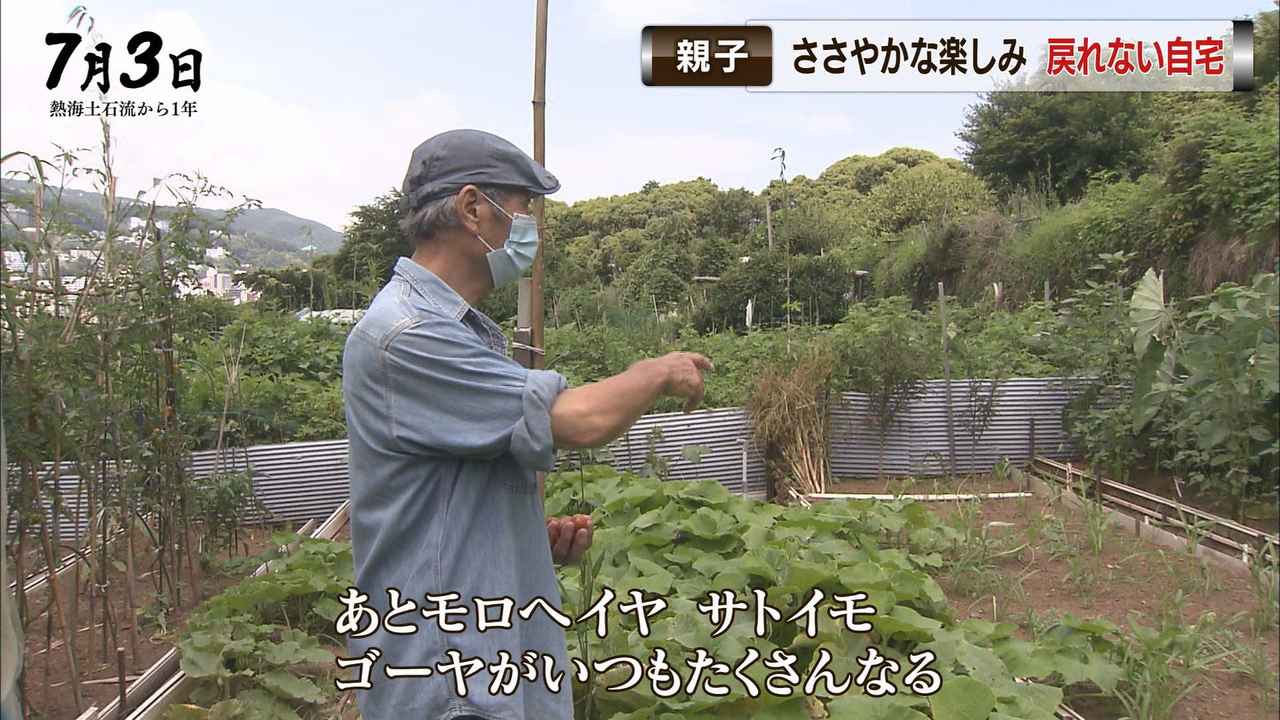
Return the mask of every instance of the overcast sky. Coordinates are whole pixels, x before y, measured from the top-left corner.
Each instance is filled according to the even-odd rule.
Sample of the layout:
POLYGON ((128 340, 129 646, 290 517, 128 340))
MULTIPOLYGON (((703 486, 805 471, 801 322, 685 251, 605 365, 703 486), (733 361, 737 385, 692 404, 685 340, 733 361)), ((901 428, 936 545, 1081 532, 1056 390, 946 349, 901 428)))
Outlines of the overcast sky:
MULTIPOLYGON (((303 3, 226 0, 180 3, 88 0, 99 31, 113 47, 112 76, 135 69, 124 47, 140 29, 156 30, 164 39, 160 81, 126 92, 114 79, 109 98, 166 101, 196 98, 195 117, 118 118, 113 124, 119 188, 131 194, 169 172, 198 170, 238 193, 341 230, 351 209, 400 184, 412 147, 436 132, 469 126, 501 134, 531 153, 534 0, 303 3), (170 88, 168 54, 190 47, 203 51, 202 89, 197 93, 170 88)), ((778 170, 768 157, 776 145, 787 148, 788 174, 816 175, 839 158, 911 145, 958 158, 956 131, 973 94, 765 94, 734 88, 649 88, 640 83, 639 33, 646 24, 738 24, 752 18, 952 18, 960 6, 953 2, 899 1, 892 4, 818 1, 552 0, 550 9, 547 108, 547 165, 563 182, 556 198, 567 201, 634 191, 649 179, 665 182, 706 176, 722 187, 763 188, 778 170)), ((50 154, 54 143, 69 147, 96 144, 99 124, 92 118, 49 118, 49 101, 97 97, 79 91, 86 65, 74 59, 57 90, 44 88, 57 49, 44 45, 44 33, 63 31, 73 3, 54 0, 2 0, 0 12, 0 153, 22 150, 50 154)), ((994 2, 966 6, 966 16, 990 18, 1244 18, 1274 6, 1261 0, 1114 2, 1079 0, 1072 2, 994 2)), ((6 173, 21 166, 12 160, 3 166, 6 173)))

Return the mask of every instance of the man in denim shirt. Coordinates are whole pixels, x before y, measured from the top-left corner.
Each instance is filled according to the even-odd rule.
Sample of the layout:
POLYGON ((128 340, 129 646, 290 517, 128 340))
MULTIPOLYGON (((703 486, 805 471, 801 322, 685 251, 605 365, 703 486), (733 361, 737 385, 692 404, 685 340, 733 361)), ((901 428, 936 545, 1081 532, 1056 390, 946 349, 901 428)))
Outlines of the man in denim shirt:
POLYGON ((507 356, 507 342, 497 324, 474 308, 494 287, 515 281, 531 264, 539 241, 528 210, 532 198, 558 190, 557 179, 510 142, 476 130, 456 130, 432 137, 415 149, 403 186, 405 216, 402 225, 414 251, 412 257, 399 259, 392 275, 348 337, 343 360, 343 387, 350 443, 352 541, 357 586, 385 622, 368 634, 348 640, 349 657, 377 655, 367 689, 357 693, 363 720, 481 718, 492 720, 566 720, 572 717, 572 669, 567 660, 564 630, 542 609, 504 619, 500 604, 508 598, 516 611, 541 598, 557 611, 561 606, 553 563, 576 562, 591 543, 591 527, 575 530, 570 519, 544 517, 541 472, 552 468, 555 448, 598 447, 619 436, 662 395, 684 397, 688 411, 700 404, 708 358, 688 352, 641 361, 617 376, 572 389, 558 372, 524 368, 507 356), (414 669, 426 676, 387 677, 387 668, 414 669), (478 628, 477 599, 485 601, 487 628, 478 628), (532 657, 538 680, 522 675, 532 657), (386 619, 392 603, 405 612, 386 619), (554 665, 548 684, 544 656, 554 665))

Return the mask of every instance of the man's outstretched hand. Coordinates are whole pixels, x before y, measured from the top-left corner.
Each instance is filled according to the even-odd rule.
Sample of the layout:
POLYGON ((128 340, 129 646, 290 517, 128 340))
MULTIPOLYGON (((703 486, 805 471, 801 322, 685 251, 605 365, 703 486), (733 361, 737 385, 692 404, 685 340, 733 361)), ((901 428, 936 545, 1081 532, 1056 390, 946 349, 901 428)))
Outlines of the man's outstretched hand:
POLYGON ((578 562, 586 551, 591 546, 593 534, 593 526, 589 514, 561 517, 547 518, 547 528, 553 561, 557 564, 573 564, 578 562))

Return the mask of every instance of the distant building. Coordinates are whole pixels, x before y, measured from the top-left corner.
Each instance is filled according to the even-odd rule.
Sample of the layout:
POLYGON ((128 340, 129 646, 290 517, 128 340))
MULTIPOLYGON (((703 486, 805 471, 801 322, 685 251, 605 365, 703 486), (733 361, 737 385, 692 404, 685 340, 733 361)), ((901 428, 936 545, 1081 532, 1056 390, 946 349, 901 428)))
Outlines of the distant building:
POLYGON ((28 263, 26 257, 22 252, 5 250, 3 253, 3 265, 8 272, 25 273, 28 271, 28 263))
POLYGON ((296 313, 295 317, 299 320, 309 321, 318 318, 324 319, 335 324, 354 325, 364 313, 364 309, 343 309, 342 308, 319 311, 304 309, 296 313))
MULTIPOLYGON (((128 217, 127 227, 128 231, 144 230, 147 224, 145 217, 128 217)), ((170 227, 169 220, 157 219, 155 223, 156 228, 163 232, 167 232, 170 227)))
POLYGON ((190 282, 180 282, 178 290, 179 296, 196 295, 209 295, 226 299, 236 304, 256 301, 261 294, 236 281, 231 273, 221 272, 210 266, 195 265, 190 267, 195 278, 194 285, 190 282))
POLYGON ((207 249, 205 252, 206 259, 219 260, 225 259, 229 255, 229 251, 225 248, 220 246, 215 246, 207 249))
POLYGON ((201 286, 214 295, 224 296, 232 289, 233 281, 231 273, 221 272, 212 267, 207 267, 204 276, 201 281, 201 286))

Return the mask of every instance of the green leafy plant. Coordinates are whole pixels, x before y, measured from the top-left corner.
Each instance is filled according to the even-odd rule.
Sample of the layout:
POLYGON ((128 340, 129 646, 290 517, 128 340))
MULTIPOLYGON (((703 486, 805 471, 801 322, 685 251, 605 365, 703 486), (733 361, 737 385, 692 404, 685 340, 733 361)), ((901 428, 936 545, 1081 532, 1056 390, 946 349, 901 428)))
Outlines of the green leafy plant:
POLYGON ((934 335, 927 336, 919 313, 911 309, 904 298, 892 298, 870 306, 860 305, 850 310, 844 325, 834 333, 836 348, 840 354, 844 377, 837 377, 839 387, 865 393, 868 397, 867 413, 877 431, 879 442, 878 472, 882 476, 887 438, 909 403, 923 393, 925 380, 931 375, 934 335))
MULTIPOLYGON (((620 473, 605 467, 587 465, 547 481, 547 512, 556 515, 590 508, 596 529, 591 562, 560 570, 566 614, 580 613, 606 585, 622 598, 636 590, 646 599, 666 598, 667 608, 650 619, 648 636, 640 635, 634 614, 607 613, 607 636, 571 632, 568 647, 574 657, 603 658, 623 654, 645 659, 660 648, 671 658, 682 658, 701 647, 725 662, 739 661, 750 648, 764 656, 781 649, 797 655, 797 672, 813 667, 819 647, 831 652, 833 672, 858 674, 854 659, 871 642, 885 655, 903 661, 910 652, 927 648, 936 654, 945 692, 926 699, 903 690, 899 700, 923 718, 965 717, 966 707, 985 704, 1011 718, 1048 718, 1064 696, 1057 684, 1113 688, 1119 671, 1104 655, 1106 627, 1082 624, 1047 634, 1043 644, 1014 638, 1012 624, 955 620, 932 573, 947 567, 944 555, 959 543, 962 531, 941 523, 923 505, 905 500, 886 502, 831 502, 812 508, 761 503, 733 495, 716 482, 666 481, 620 473), (870 633, 853 633, 820 612, 812 639, 793 622, 769 622, 763 637, 754 632, 752 613, 737 613, 721 634, 696 605, 713 592, 730 589, 749 602, 757 589, 787 618, 801 607, 816 586, 826 594, 865 591, 876 610, 870 633), (1013 681, 1014 676, 1035 679, 1029 685, 1013 681)), ((706 718, 771 717, 803 719, 825 710, 833 719, 868 710, 854 690, 837 698, 820 693, 809 702, 770 695, 718 698, 699 692, 656 697, 646 682, 626 691, 603 691, 626 676, 615 669, 574 686, 577 711, 588 720, 673 716, 706 718), (592 711, 583 713, 588 696, 592 711)))
POLYGON ((243 519, 261 506, 254 493, 252 469, 241 472, 223 472, 214 474, 201 481, 194 494, 194 515, 203 522, 206 558, 221 549, 225 549, 234 554, 243 519))
POLYGON ((1274 497, 1280 485, 1280 433, 1275 422, 1275 408, 1280 395, 1280 338, 1277 317, 1280 289, 1275 273, 1258 274, 1250 287, 1226 282, 1211 294, 1190 299, 1185 310, 1165 301, 1162 277, 1149 269, 1134 291, 1130 314, 1134 329, 1134 353, 1139 361, 1135 382, 1133 423, 1137 431, 1153 425, 1173 454, 1168 463, 1187 478, 1191 485, 1229 497, 1236 519, 1243 519, 1248 502, 1264 497, 1274 497))
POLYGON ((1255 683, 1264 705, 1273 712, 1277 704, 1278 685, 1280 685, 1280 678, 1272 667, 1270 658, 1265 647, 1256 643, 1242 642, 1233 642, 1228 646, 1230 653, 1225 659, 1226 669, 1250 679, 1255 683))
POLYGON ((1196 623, 1188 625, 1182 619, 1182 597, 1180 592, 1169 600, 1154 628, 1130 619, 1130 633, 1120 646, 1119 656, 1123 677, 1115 693, 1131 720, 1166 720, 1172 716, 1177 705, 1200 684, 1203 674, 1216 663, 1230 655, 1231 651, 1215 647, 1213 641, 1217 619, 1210 613, 1203 614, 1196 623))
POLYGON ((644 465, 641 471, 642 476, 656 478, 660 480, 667 480, 670 475, 670 461, 661 455, 657 450, 658 444, 663 438, 663 432, 660 426, 654 426, 650 431, 647 438, 647 450, 644 465))
POLYGON ((182 669, 195 683, 190 695, 193 706, 173 707, 170 718, 264 717, 269 718, 321 718, 333 691, 328 681, 334 669, 334 655, 320 644, 323 638, 334 645, 340 644, 326 633, 341 609, 335 598, 354 583, 350 544, 277 533, 272 539, 279 547, 297 543, 295 551, 283 557, 277 548, 262 554, 256 560, 267 563, 267 574, 247 578, 204 603, 190 619, 177 641, 182 669))
POLYGON ((1086 500, 1083 504, 1083 513, 1085 521, 1086 536, 1090 549, 1095 556, 1100 556, 1103 551, 1110 520, 1110 511, 1099 501, 1086 500))
POLYGON ((1046 340, 1057 363, 1085 383, 1068 407, 1064 426, 1079 445, 1092 466, 1123 482, 1141 453, 1139 439, 1133 427, 1130 384, 1133 374, 1134 362, 1124 279, 1134 255, 1122 253, 1102 253, 1091 269, 1102 281, 1088 280, 1085 287, 1077 288, 1063 302, 1055 333, 1046 340))
POLYGON ((1280 552, 1274 544, 1267 543, 1261 551, 1256 550, 1249 554, 1250 587, 1257 605, 1255 612, 1254 626, 1261 633, 1276 628, 1280 621, 1280 552))

